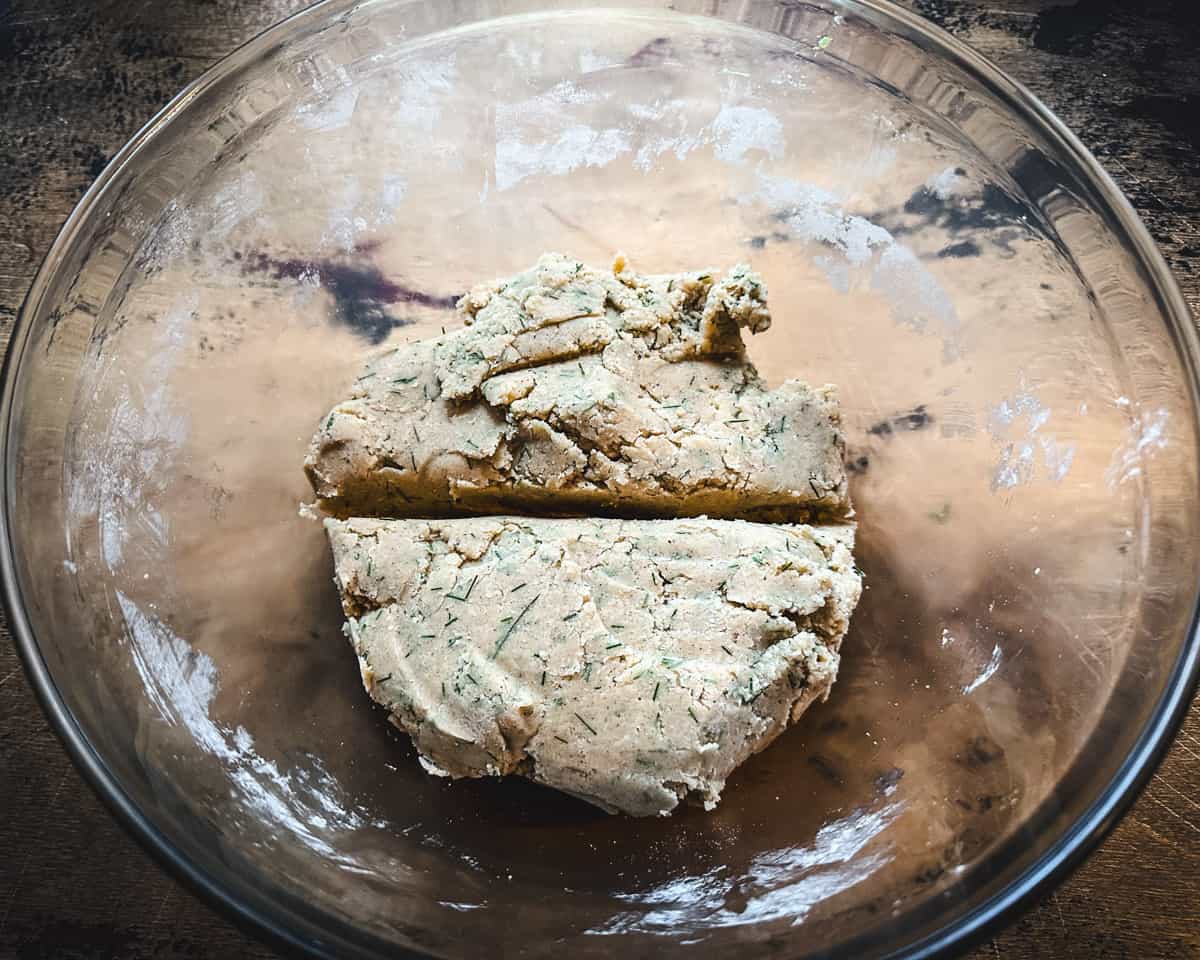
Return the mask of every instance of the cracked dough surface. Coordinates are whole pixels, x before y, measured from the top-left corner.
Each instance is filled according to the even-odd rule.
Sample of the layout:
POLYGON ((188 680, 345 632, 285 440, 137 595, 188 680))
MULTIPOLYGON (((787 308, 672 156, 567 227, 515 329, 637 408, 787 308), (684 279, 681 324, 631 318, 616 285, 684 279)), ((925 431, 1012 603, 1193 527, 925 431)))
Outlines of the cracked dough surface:
POLYGON ((720 278, 702 272, 658 277, 595 270, 560 255, 548 254, 531 270, 503 283, 475 288, 458 305, 469 325, 434 340, 408 344, 370 363, 348 398, 333 409, 314 438, 304 465, 323 509, 335 515, 431 516, 509 513, 735 517, 779 521, 848 516, 849 508, 838 407, 833 389, 792 380, 770 391, 745 356, 740 330, 763 331, 770 324, 762 283, 746 267, 736 267, 720 278))
POLYGON ((326 521, 348 627, 367 691, 413 739, 428 770, 458 777, 519 773, 614 811, 638 815, 667 814, 683 799, 714 806, 731 770, 772 741, 813 702, 827 695, 838 668, 838 650, 862 587, 851 557, 855 526, 774 525, 705 519, 647 520, 492 518, 326 521))

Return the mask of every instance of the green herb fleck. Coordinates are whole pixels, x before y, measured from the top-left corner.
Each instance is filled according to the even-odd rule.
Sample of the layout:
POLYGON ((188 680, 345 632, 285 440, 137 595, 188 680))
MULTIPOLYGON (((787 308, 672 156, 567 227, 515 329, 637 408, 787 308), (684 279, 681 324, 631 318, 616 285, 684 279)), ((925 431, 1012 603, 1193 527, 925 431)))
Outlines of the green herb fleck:
POLYGON ((336 411, 330 413, 325 425, 325 432, 329 432, 335 415, 336 411))
POLYGON ((817 47, 822 50, 828 49, 832 41, 831 37, 827 35, 822 35, 817 42, 817 47))
POLYGON ((574 715, 587 730, 593 735, 597 735, 597 730, 578 713, 574 713, 574 715))
POLYGON ((504 634, 497 642, 492 656, 492 660, 497 657, 517 626, 521 621, 529 610, 539 598, 540 594, 533 597, 529 602, 512 621, 504 634))
POLYGON ((466 591, 463 595, 457 595, 453 593, 446 593, 446 599, 451 599, 462 602, 466 602, 479 578, 477 574, 472 580, 466 591))

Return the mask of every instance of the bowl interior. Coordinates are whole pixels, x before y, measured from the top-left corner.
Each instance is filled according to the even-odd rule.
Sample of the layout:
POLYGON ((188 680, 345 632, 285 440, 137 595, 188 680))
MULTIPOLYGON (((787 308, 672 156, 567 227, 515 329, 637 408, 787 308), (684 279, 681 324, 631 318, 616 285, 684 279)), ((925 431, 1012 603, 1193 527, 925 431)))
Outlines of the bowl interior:
POLYGON ((872 7, 767 2, 585 5, 483 0, 428 4, 382 2, 322 5, 238 52, 141 140, 69 229, 29 310, 14 385, 7 468, 16 575, 32 634, 65 706, 128 800, 179 853, 237 899, 331 949, 372 951, 391 943, 461 957, 487 942, 504 955, 661 955, 699 944, 796 957, 854 943, 857 957, 912 943, 978 905, 1043 854, 1102 792, 1153 715, 1188 636, 1197 566, 1196 420, 1187 345, 1121 219, 1070 147, 932 41, 872 7), (620 251, 647 273, 748 262, 766 278, 775 324, 749 346, 765 377, 837 383, 843 403, 866 583, 833 697, 735 775, 718 810, 647 821, 613 817, 525 782, 443 782, 421 772, 407 743, 366 699, 345 640, 322 531, 298 512, 310 494, 300 468, 308 438, 368 354, 459 324, 451 303, 474 282, 516 271, 551 249, 602 265, 620 251))

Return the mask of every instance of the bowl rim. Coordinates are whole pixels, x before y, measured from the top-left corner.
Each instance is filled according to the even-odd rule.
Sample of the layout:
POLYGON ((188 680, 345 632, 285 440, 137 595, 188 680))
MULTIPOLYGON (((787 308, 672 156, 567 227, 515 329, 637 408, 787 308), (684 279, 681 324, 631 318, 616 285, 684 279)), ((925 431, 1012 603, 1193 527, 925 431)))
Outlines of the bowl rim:
MULTIPOLYGON (((238 877, 220 876, 196 864, 143 814, 108 768, 71 713, 51 676, 28 621, 16 572, 11 520, 16 498, 11 456, 16 374, 26 356, 33 319, 73 239, 116 177, 195 97, 308 21, 350 14, 362 0, 319 0, 265 29, 216 62, 186 86, 129 139, 78 201, 51 245, 18 312, 0 374, 0 599, 25 673, 50 724, 85 781, 132 837, 166 870, 237 927, 286 950, 299 950, 316 957, 373 956, 362 949, 362 931, 352 938, 335 932, 345 922, 319 911, 323 923, 312 922, 313 909, 280 903, 238 877)), ((955 956, 987 939, 1045 897, 1066 879, 1117 825, 1146 787, 1173 741, 1200 682, 1200 594, 1198 590, 1184 643, 1151 715, 1119 769, 1084 813, 1032 864, 975 908, 921 939, 886 955, 891 960, 955 956)), ((935 24, 887 0, 821 0, 844 13, 886 23, 892 31, 936 50, 985 87, 1069 155, 1132 244, 1149 284, 1158 297, 1185 368, 1194 408, 1200 409, 1200 342, 1189 307, 1154 240, 1118 186, 1076 135, 1028 89, 982 55, 935 24)), ((427 954, 379 942, 389 956, 421 958, 427 954)), ((398 0, 408 5, 428 0, 398 0)))

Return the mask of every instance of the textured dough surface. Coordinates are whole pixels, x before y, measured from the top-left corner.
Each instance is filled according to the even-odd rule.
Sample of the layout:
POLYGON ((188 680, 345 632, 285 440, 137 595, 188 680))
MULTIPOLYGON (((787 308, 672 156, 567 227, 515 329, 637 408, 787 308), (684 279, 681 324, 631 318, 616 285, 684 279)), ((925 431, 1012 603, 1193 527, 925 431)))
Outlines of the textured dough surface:
POLYGON ((735 267, 720 279, 705 273, 653 276, 598 271, 558 255, 545 255, 534 269, 501 284, 476 288, 459 303, 469 325, 437 339, 406 345, 371 362, 350 396, 332 410, 313 439, 305 466, 323 509, 335 515, 433 516, 528 512, 546 515, 700 516, 786 521, 843 517, 850 514, 838 409, 834 391, 791 380, 770 391, 745 356, 740 330, 763 331, 770 323, 762 283, 746 267, 735 267))
POLYGON ((683 799, 713 806, 731 770, 772 741, 813 702, 827 695, 838 668, 838 649, 862 587, 851 557, 855 526, 774 525, 705 519, 647 520, 492 518, 326 521, 350 636, 367 690, 412 737, 427 770, 457 778, 519 773, 611 810, 637 815, 667 814, 683 799))

